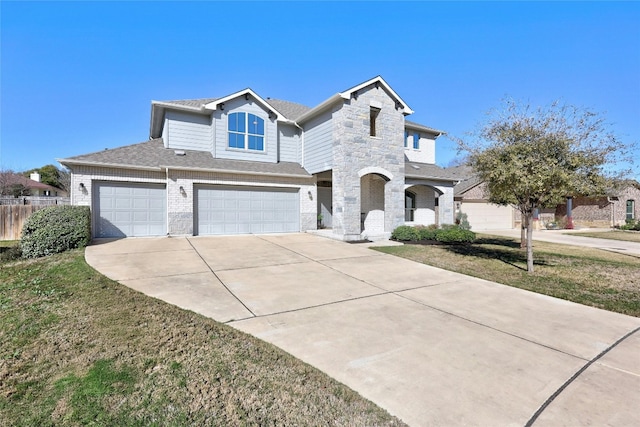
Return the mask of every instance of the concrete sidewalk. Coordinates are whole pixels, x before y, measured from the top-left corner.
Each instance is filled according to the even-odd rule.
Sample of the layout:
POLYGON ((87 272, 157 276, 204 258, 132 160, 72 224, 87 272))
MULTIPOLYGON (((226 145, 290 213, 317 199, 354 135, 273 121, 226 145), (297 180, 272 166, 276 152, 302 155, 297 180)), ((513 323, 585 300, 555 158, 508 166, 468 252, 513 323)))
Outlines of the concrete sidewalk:
POLYGON ((87 262, 109 277, 144 293, 224 322, 274 344, 336 378, 411 425, 476 425, 481 426, 542 425, 640 425, 640 319, 600 310, 453 273, 376 252, 360 245, 344 243, 306 234, 250 236, 135 239, 100 242, 86 249, 87 262))
MULTIPOLYGON (((580 230, 537 230, 533 232, 533 240, 577 246, 589 247, 636 256, 640 256, 640 243, 599 238, 577 236, 572 234, 579 232, 606 232, 610 229, 582 229, 580 230)), ((520 229, 509 229, 505 230, 495 230, 477 231, 480 233, 496 235, 516 238, 520 238, 520 229)))

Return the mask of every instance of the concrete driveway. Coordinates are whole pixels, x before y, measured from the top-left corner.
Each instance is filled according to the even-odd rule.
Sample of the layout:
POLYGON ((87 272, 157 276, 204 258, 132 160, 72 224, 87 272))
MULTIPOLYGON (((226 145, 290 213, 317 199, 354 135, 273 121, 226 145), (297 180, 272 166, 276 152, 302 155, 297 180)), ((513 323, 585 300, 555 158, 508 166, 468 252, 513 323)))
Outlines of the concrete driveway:
POLYGON ((141 292, 202 314, 268 341, 332 376, 411 425, 545 426, 576 425, 640 426, 640 319, 600 310, 457 274, 372 251, 365 246, 340 242, 307 234, 252 236, 130 239, 98 242, 86 249, 86 261, 103 274, 141 292))

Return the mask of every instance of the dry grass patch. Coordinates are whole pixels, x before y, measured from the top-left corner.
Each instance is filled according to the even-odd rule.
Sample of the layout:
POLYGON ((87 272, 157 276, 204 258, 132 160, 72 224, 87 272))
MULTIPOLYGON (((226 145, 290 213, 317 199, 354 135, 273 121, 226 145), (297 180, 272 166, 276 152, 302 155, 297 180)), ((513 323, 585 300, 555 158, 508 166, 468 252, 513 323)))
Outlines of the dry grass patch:
POLYGON ((570 235, 577 236, 605 239, 623 241, 637 242, 640 243, 640 232, 633 231, 615 230, 610 231, 602 232, 576 232, 570 233, 570 235))
POLYGON ((411 245, 377 248, 377 250, 441 268, 556 297, 617 312, 640 317, 640 258, 596 249, 563 245, 534 241, 535 274, 528 274, 526 270, 526 254, 519 247, 519 240, 485 235, 480 235, 475 243, 468 245, 411 245))
POLYGON ((85 263, 82 249, 37 260, 0 263, 0 425, 32 426, 116 425, 120 426, 247 425, 403 425, 400 421, 338 382, 271 345, 215 321, 146 296, 105 278, 85 263))

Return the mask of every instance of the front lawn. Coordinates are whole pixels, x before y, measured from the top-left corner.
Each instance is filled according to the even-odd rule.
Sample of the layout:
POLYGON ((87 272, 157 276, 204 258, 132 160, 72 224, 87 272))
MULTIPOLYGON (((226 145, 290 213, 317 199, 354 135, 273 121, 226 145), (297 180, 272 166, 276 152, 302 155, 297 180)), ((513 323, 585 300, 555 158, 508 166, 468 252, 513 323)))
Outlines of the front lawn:
POLYGON ((610 231, 602 232, 574 232, 569 235, 575 236, 579 236, 596 238, 614 240, 636 242, 640 243, 640 232, 629 231, 615 230, 610 231))
POLYGON ((39 259, 0 263, 0 426, 91 425, 108 426, 308 425, 405 425, 345 386, 273 346, 213 320, 146 296, 102 276, 85 263, 82 249, 39 259))
POLYGON ((520 249, 518 239, 485 235, 478 235, 477 241, 469 245, 411 245, 374 248, 380 251, 437 267, 536 292, 608 310, 640 317, 640 258, 591 248, 586 248, 534 241, 535 274, 528 274, 526 270, 526 253, 520 249))

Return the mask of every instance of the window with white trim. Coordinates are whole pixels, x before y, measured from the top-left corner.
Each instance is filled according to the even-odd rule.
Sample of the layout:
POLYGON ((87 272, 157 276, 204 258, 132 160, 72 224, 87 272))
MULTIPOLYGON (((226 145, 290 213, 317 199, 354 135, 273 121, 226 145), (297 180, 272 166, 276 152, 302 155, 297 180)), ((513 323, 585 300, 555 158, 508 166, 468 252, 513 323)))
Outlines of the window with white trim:
POLYGON ((635 218, 635 201, 633 200, 627 200, 626 203, 626 219, 629 220, 634 220, 635 218))
POLYGON ((242 112, 228 114, 228 148, 259 151, 264 151, 264 120, 253 114, 242 112))

